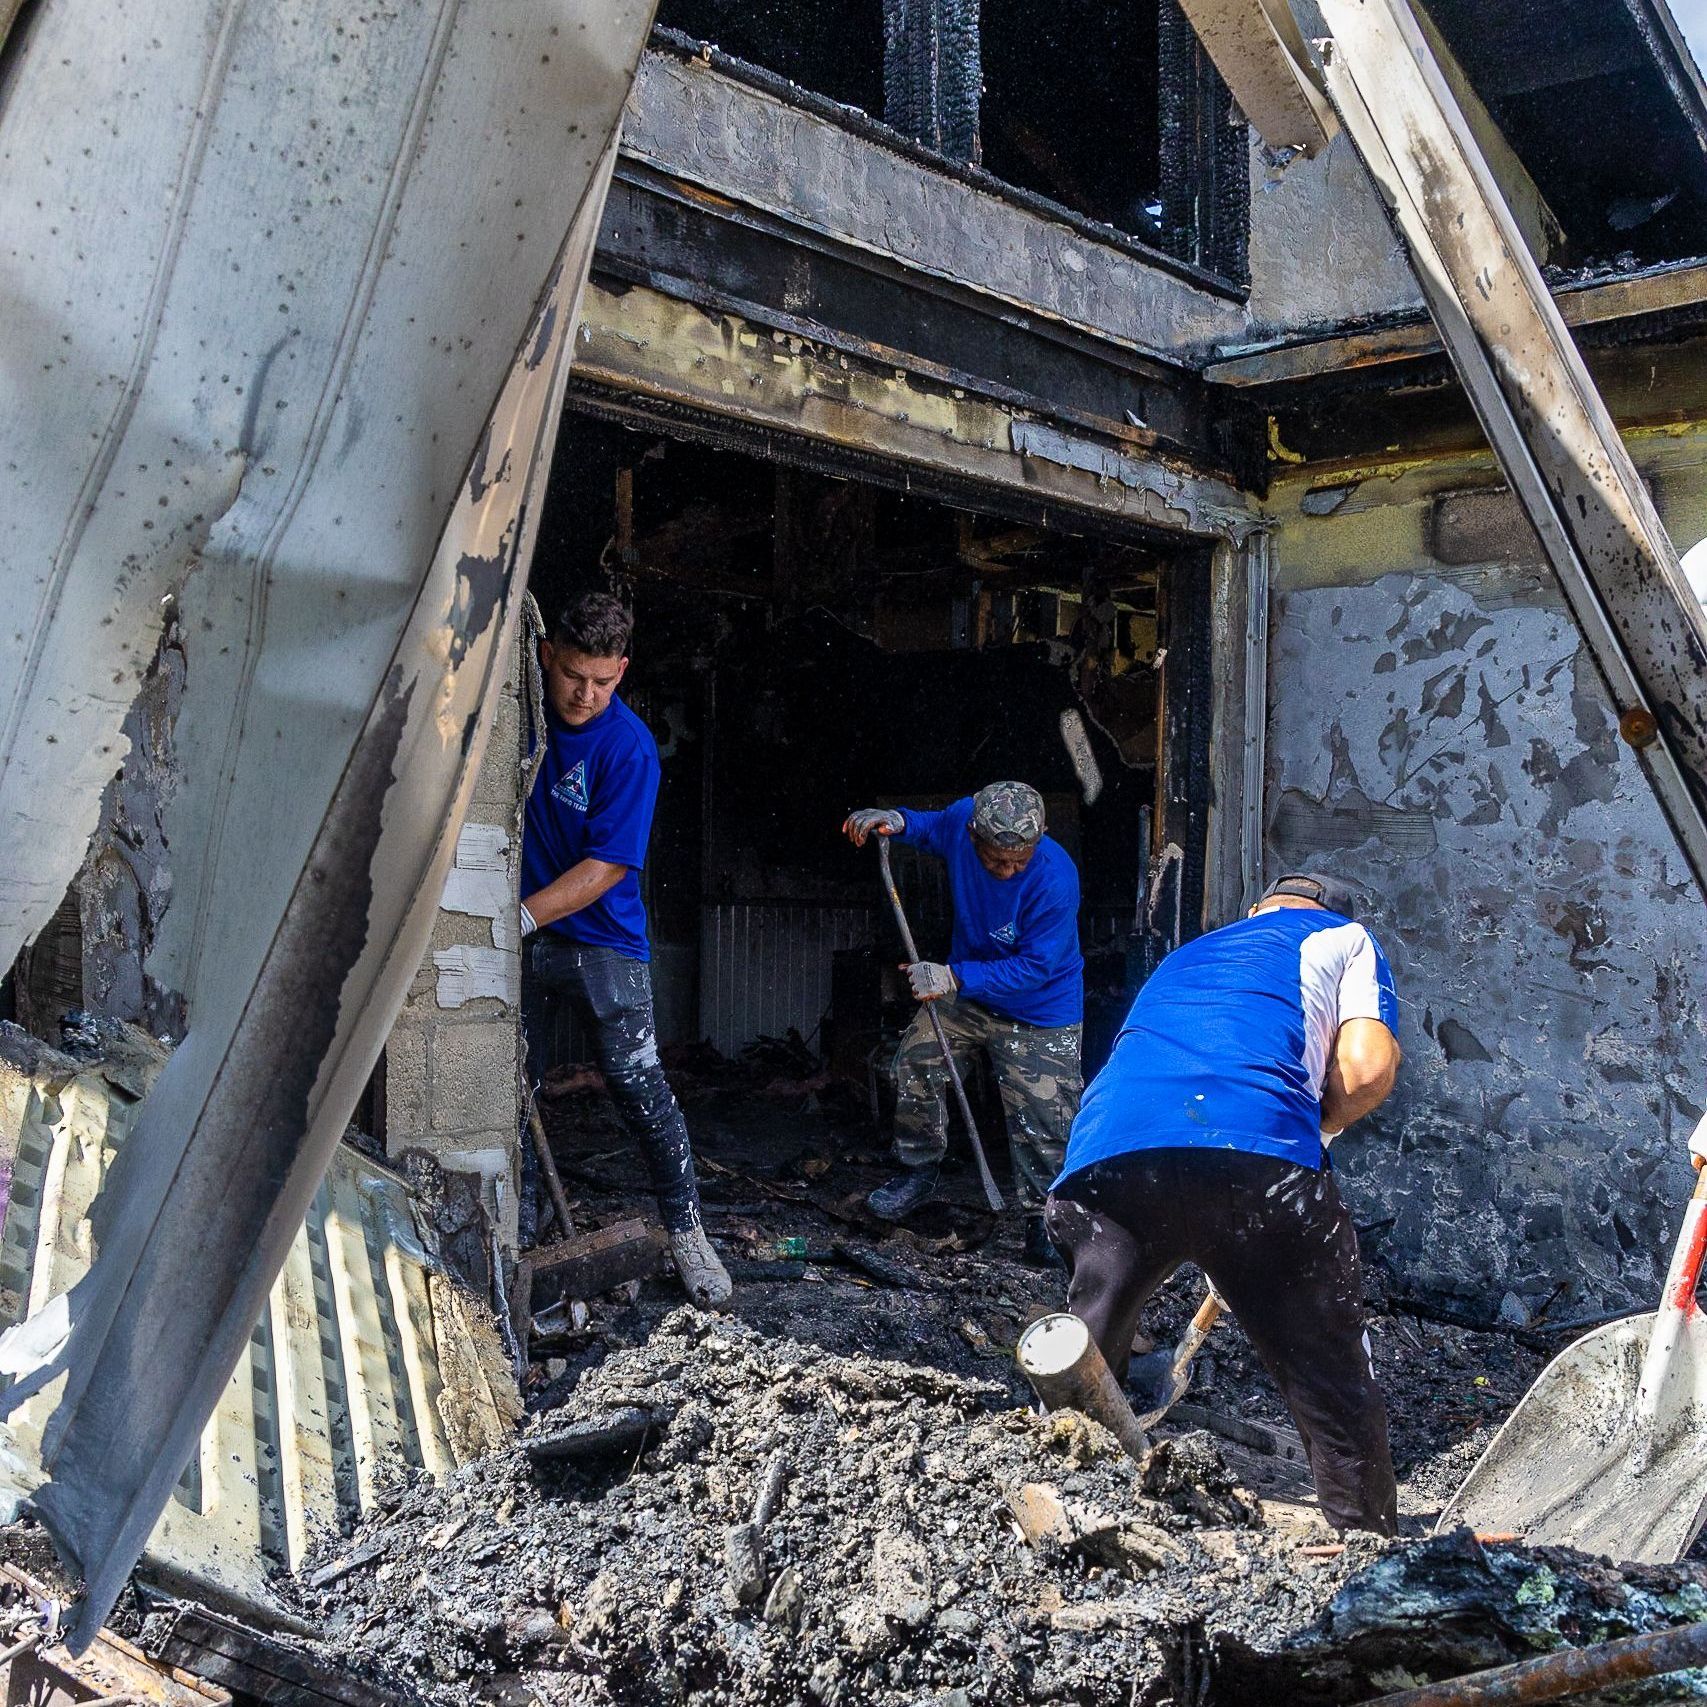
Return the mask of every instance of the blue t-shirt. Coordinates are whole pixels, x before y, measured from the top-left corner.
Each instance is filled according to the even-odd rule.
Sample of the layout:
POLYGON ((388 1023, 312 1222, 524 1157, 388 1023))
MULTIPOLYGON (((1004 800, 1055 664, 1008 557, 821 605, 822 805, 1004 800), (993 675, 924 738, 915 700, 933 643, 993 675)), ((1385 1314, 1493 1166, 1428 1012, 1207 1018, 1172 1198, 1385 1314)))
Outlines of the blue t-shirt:
POLYGON ((969 829, 974 804, 968 797, 939 812, 904 808, 906 828, 895 840, 936 853, 947 865, 954 915, 949 965, 964 995, 1011 1019, 1040 1027, 1060 1027, 1083 1022, 1083 962, 1078 943, 1079 880, 1071 859, 1056 841, 1044 835, 1026 868, 1010 879, 996 879, 980 863, 969 829))
POLYGON ((1141 989, 1102 1071, 1088 1089, 1070 1135, 1061 1179, 1114 1156, 1149 1148, 1216 1147, 1274 1156, 1315 1170, 1322 1166, 1321 1093, 1338 1026, 1351 1018, 1378 1019, 1397 1034, 1397 1004, 1390 971, 1379 945, 1365 927, 1320 908, 1278 908, 1241 920, 1185 944, 1167 956, 1141 989))
POLYGON ((605 711, 580 728, 570 728, 549 712, 544 757, 526 807, 522 853, 521 893, 524 897, 542 889, 584 859, 592 858, 629 867, 620 881, 587 908, 542 927, 588 946, 606 946, 634 960, 650 960, 646 918, 637 875, 644 866, 661 771, 657 745, 645 723, 615 696, 605 711))

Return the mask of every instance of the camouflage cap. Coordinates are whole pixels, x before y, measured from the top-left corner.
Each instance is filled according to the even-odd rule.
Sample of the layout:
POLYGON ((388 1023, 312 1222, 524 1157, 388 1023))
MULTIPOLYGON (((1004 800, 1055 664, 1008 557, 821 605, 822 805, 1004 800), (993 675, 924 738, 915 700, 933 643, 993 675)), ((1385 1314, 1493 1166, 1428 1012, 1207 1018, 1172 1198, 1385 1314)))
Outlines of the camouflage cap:
POLYGON ((1034 788, 1021 782, 1003 781, 988 785, 974 796, 971 826, 974 836, 991 846, 1012 849, 1031 846, 1040 840, 1045 831, 1045 809, 1042 797, 1034 788))

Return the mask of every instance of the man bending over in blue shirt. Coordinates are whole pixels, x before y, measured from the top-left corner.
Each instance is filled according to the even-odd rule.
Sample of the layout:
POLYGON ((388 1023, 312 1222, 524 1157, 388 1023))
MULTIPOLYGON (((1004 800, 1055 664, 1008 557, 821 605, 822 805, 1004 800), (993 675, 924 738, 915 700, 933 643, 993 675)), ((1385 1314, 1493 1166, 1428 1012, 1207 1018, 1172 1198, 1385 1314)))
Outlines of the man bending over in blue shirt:
POLYGON ((1175 949, 1144 985, 1072 1129, 1063 1171, 1048 1202, 1047 1224, 1070 1269, 1068 1308, 1087 1324, 1117 1378, 1123 1380, 1140 1310, 1157 1287, 1182 1263, 1197 1263, 1229 1307, 1285 1398, 1308 1453, 1321 1509, 1334 1528, 1396 1533, 1396 1493, 1384 1409, 1363 1316, 1356 1231, 1329 1169, 1325 1142, 1385 1101, 1400 1061, 1395 991, 1384 954, 1331 879, 1293 874, 1276 880, 1248 917, 1175 949))
POLYGON ((548 721, 542 763, 526 807, 522 857, 523 1005, 530 1080, 536 1088, 547 1066, 552 1021, 566 1002, 590 1033, 611 1095, 645 1159, 678 1272, 691 1299, 702 1308, 724 1302, 732 1292, 730 1279, 704 1232, 687 1126, 659 1062, 650 980, 648 929, 637 876, 645 861, 661 771, 657 745, 643 722, 615 695, 628 663, 633 618, 623 602, 609 593, 587 592, 571 601, 540 648, 548 721))
MULTIPOLYGON (((906 967, 914 994, 921 1003, 933 1003, 962 1072, 979 1050, 987 1053, 994 1070, 1008 1127, 1017 1194, 1026 1213, 1025 1257, 1039 1267, 1060 1262, 1045 1234, 1042 1211, 1047 1186, 1058 1170, 1082 1087, 1080 1048, 1083 1012, 1083 962, 1078 943, 1079 881, 1070 856, 1045 831, 1043 798, 1027 784, 1000 781, 942 811, 869 809, 852 813, 843 830, 858 847, 874 832, 937 854, 947 865, 954 917, 950 959, 946 965, 922 962, 906 967)), ((896 1153, 905 1171, 870 1194, 867 1206, 883 1220, 900 1220, 933 1196, 948 1138, 943 1093, 948 1079, 926 1010, 922 1006, 902 1041, 897 1060, 896 1153)))

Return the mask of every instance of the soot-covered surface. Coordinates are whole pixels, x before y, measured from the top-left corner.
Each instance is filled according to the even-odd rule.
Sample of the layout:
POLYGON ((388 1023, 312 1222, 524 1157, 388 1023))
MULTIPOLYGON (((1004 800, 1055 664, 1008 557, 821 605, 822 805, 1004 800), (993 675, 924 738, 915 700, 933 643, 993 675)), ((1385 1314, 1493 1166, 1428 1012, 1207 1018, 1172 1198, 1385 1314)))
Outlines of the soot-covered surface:
MULTIPOLYGON (((1542 1361, 1510 1337, 1375 1313, 1372 1331, 1391 1406, 1409 1538, 1332 1540, 1312 1508, 1275 1392, 1231 1323, 1211 1341, 1183 1422, 1138 1466, 1091 1424, 1030 1415, 1008 1351, 1026 1319, 1061 1302, 1062 1280, 1018 1263, 1018 1225, 983 1213, 969 1170, 903 1234, 866 1222, 859 1202, 886 1165, 862 1112, 786 1051, 769 1050, 734 1068, 701 1054, 672 1063, 703 1167, 707 1217, 738 1278, 730 1311, 706 1316, 685 1308, 668 1273, 644 1283, 635 1301, 597 1303, 589 1330, 537 1343, 526 1436, 442 1486, 405 1486, 296 1593, 339 1652, 411 1679, 427 1701, 844 1703, 1361 1701, 1408 1680, 1699 1616, 1707 1604, 1700 1570, 1623 1573, 1603 1563, 1421 1532, 1542 1361), (1253 1449, 1250 1424, 1268 1420, 1274 1450, 1253 1449), (768 1483, 775 1511, 753 1523, 768 1483)), ((607 1105, 586 1075, 561 1074, 545 1115, 579 1212, 593 1222, 644 1206, 641 1179, 607 1105)), ((1153 1308, 1150 1329, 1167 1340, 1183 1326, 1202 1281, 1182 1274, 1153 1308)))

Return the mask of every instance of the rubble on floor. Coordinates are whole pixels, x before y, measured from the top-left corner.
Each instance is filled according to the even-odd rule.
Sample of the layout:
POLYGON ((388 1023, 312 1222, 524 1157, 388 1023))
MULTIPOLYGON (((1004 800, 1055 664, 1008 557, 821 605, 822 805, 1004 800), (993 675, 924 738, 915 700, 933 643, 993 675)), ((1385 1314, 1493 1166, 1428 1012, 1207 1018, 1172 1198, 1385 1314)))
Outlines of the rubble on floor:
POLYGON ((1093 1423, 1013 1409, 1006 1386, 913 1364, 838 1354, 683 1307, 582 1378, 567 1402, 536 1417, 521 1440, 437 1484, 402 1487, 336 1553, 297 1581, 299 1609, 337 1648, 399 1672, 435 1703, 864 1703, 1240 1701, 1284 1676, 1288 1702, 1362 1701, 1451 1657, 1451 1672, 1571 1641, 1680 1623, 1707 1614, 1707 1570, 1619 1571, 1591 1562, 1480 1545, 1468 1534, 1400 1544, 1357 1535, 1339 1543, 1298 1513, 1261 1504, 1237 1485, 1214 1438, 1198 1431, 1164 1441, 1139 1465, 1093 1423))

